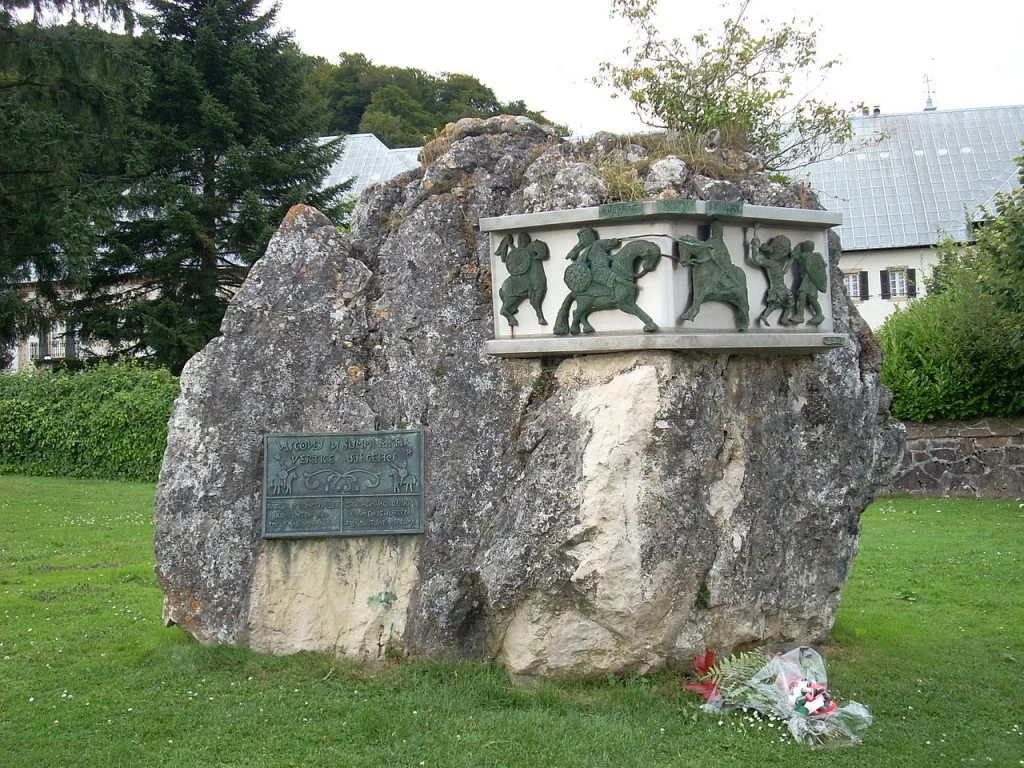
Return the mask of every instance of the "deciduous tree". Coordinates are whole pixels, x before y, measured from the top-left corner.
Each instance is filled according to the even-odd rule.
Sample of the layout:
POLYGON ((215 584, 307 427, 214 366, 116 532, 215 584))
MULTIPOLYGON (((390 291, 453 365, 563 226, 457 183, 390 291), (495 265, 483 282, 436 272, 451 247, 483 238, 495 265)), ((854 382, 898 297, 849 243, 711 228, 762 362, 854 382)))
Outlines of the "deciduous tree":
POLYGON ((471 75, 455 73, 430 74, 419 69, 375 65, 362 54, 342 53, 338 65, 320 61, 314 76, 317 89, 329 106, 328 131, 334 133, 372 132, 389 147, 420 145, 450 122, 466 117, 488 117, 500 114, 523 115, 543 123, 551 122, 540 113, 529 109, 523 101, 501 103, 492 90, 471 75))
POLYGON ((852 136, 848 111, 809 95, 799 86, 809 76, 822 75, 838 63, 834 60, 819 62, 816 35, 794 20, 774 27, 766 20, 761 22, 764 32, 753 32, 746 16, 752 0, 740 0, 718 35, 702 30, 685 39, 663 37, 656 18, 658 0, 612 0, 611 13, 631 23, 638 40, 623 51, 630 61, 624 65, 605 62, 596 82, 613 87, 630 98, 638 115, 651 126, 702 135, 718 129, 742 138, 763 156, 768 168, 782 171, 808 163, 827 148, 841 144, 852 136))
MULTIPOLYGON (((938 245, 939 261, 926 282, 928 294, 889 318, 880 333, 885 358, 882 380, 894 391, 893 410, 898 417, 919 420, 1024 415, 1024 267, 1024 188, 1020 187, 995 196, 993 211, 984 211, 974 230, 975 242, 961 245, 947 239, 938 245)), ((1018 158, 1022 182, 1024 178, 1024 158, 1018 158)))
POLYGON ((320 60, 314 74, 315 87, 327 102, 328 114, 326 131, 328 135, 350 134, 358 132, 361 119, 372 98, 373 86, 369 79, 369 75, 374 66, 362 53, 341 53, 338 64, 331 64, 325 60, 320 60))
POLYGON ((432 130, 434 119, 430 113, 404 89, 396 85, 386 85, 374 91, 370 102, 363 114, 359 124, 359 131, 363 133, 374 133, 382 142, 391 147, 404 147, 421 145, 432 130))
POLYGON ((996 194, 994 201, 994 212, 985 211, 976 229, 976 242, 968 251, 968 259, 977 265, 980 281, 986 293, 992 296, 1007 316, 1007 321, 1015 333, 1015 343, 1024 355, 1024 156, 1017 157, 1019 186, 1006 193, 996 194))

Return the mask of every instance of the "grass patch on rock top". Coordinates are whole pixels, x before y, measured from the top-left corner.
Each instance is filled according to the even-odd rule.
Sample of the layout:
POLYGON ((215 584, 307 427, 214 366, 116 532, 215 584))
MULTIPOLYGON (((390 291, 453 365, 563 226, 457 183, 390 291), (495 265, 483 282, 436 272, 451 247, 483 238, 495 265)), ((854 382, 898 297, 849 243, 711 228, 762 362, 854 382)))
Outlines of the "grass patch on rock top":
POLYGON ((318 654, 264 657, 237 648, 200 646, 160 621, 161 595, 153 575, 152 485, 0 476, 0 737, 7 766, 752 766, 862 766, 1019 765, 1024 758, 1024 564, 1024 512, 1019 503, 935 500, 882 500, 866 511, 861 549, 830 641, 823 649, 836 697, 869 705, 876 719, 863 745, 849 750, 813 751, 794 743, 783 726, 700 712, 697 697, 679 689, 679 674, 515 687, 497 666, 450 662, 406 662, 375 673, 318 654))

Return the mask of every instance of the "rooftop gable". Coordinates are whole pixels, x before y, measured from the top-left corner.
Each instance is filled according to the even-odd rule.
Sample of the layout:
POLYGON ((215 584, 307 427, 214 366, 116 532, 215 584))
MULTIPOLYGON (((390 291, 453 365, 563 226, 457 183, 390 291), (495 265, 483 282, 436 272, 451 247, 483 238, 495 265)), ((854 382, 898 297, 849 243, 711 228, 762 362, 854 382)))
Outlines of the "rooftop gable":
POLYGON ((835 156, 811 164, 800 174, 818 194, 820 201, 827 209, 843 212, 844 224, 838 229, 845 251, 933 245, 947 235, 961 242, 970 239, 967 221, 977 219, 977 206, 991 206, 995 193, 1009 191, 1018 183, 1018 169, 1014 159, 1023 152, 1020 142, 1024 137, 1024 105, 854 117, 854 138, 835 156))

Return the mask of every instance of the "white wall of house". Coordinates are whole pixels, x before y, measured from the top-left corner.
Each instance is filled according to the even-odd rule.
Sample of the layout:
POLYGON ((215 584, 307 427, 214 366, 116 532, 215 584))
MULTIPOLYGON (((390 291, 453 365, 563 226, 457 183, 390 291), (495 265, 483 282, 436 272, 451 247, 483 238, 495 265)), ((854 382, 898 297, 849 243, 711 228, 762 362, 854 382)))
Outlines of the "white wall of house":
POLYGON ((930 273, 937 260, 936 251, 931 247, 847 251, 842 252, 840 264, 847 290, 865 321, 875 330, 879 329, 889 315, 917 297, 923 296, 926 292, 924 280, 930 273))
POLYGON ((69 360, 86 360, 110 354, 112 350, 108 343, 100 341, 85 344, 73 333, 68 334, 65 324, 60 321, 55 321, 44 334, 41 330, 21 340, 17 346, 13 362, 9 369, 13 372, 28 371, 69 360))
MULTIPOLYGON (((83 342, 74 332, 68 333, 65 324, 60 320, 54 320, 48 328, 42 328, 19 341, 16 347, 13 361, 9 369, 13 371, 26 370, 30 371, 42 366, 52 365, 65 360, 82 360, 109 355, 113 350, 109 344, 103 341, 83 342)), ((128 278, 110 290, 117 292, 138 289, 140 282, 128 278)), ((31 301, 37 297, 33 285, 27 285, 24 290, 25 301, 31 301)))

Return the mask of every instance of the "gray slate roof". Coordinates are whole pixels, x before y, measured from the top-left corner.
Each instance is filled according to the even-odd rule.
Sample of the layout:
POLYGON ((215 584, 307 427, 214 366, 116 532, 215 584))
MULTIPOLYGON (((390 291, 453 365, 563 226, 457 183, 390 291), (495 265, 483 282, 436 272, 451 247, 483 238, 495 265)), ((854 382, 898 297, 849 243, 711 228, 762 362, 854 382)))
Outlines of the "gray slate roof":
POLYGON ((965 220, 978 218, 977 209, 982 204, 991 210, 994 193, 1010 191, 1018 182, 1018 169, 1013 159, 1024 153, 1020 143, 1024 136, 1024 105, 855 117, 854 122, 855 137, 841 155, 814 163, 800 173, 818 193, 822 206, 843 213, 844 223, 838 230, 845 250, 858 250, 931 245, 948 235, 959 241, 971 240, 965 220), (873 144, 864 142, 877 134, 883 138, 873 144))
MULTIPOLYGON (((373 133, 349 135, 345 137, 343 150, 325 182, 325 186, 337 184, 349 179, 355 179, 350 192, 358 196, 368 185, 388 180, 419 165, 417 158, 420 148, 388 149, 373 133)), ((324 137, 321 142, 329 141, 332 137, 324 137)))

